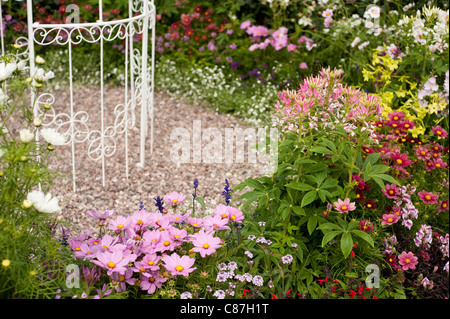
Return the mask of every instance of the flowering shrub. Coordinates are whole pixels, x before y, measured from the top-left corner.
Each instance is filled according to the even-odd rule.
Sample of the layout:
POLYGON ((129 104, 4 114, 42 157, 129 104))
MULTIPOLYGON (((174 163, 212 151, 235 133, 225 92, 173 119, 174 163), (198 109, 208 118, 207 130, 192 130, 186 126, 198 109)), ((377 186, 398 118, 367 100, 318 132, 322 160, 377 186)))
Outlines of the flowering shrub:
MULTIPOLYGON (((448 158, 441 143, 447 141, 447 132, 440 126, 433 127, 422 140, 407 135, 416 123, 407 119, 404 113, 397 111, 388 114, 389 121, 382 121, 381 98, 342 85, 339 71, 323 70, 318 76, 306 79, 297 91, 284 91, 279 94, 279 101, 274 108, 274 122, 283 132, 279 150, 278 171, 271 177, 249 178, 235 189, 249 187, 253 189, 242 194, 245 208, 256 201, 259 205, 254 208, 258 220, 266 220, 271 236, 270 254, 285 254, 285 248, 292 243, 296 244, 296 253, 291 255, 301 269, 287 288, 293 293, 315 295, 314 277, 318 277, 324 264, 334 268, 332 276, 341 281, 347 276, 366 278, 365 267, 369 264, 379 265, 384 276, 388 277, 380 291, 376 291, 376 296, 390 297, 400 292, 389 280, 400 270, 405 272, 405 283, 411 288, 419 276, 418 266, 423 277, 433 275, 444 283, 448 280, 448 260, 445 245, 448 221, 447 205, 448 189, 448 158), (443 237, 444 253, 434 250, 432 270, 421 261, 431 243, 430 228, 435 228, 437 238, 443 237), (430 179, 418 172, 427 170, 434 176, 430 179), (305 259, 305 255, 315 260, 315 264, 305 259), (392 240, 396 243, 402 242, 393 249, 392 240)), ((434 241, 433 247, 443 244, 434 241)), ((400 294, 404 296, 407 291, 403 290, 400 294)))

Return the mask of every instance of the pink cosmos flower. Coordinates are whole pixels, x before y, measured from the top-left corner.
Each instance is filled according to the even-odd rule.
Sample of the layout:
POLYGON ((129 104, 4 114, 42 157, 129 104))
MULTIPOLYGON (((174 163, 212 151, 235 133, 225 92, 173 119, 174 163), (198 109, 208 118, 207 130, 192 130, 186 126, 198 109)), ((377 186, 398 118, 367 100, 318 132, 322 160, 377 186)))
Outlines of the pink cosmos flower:
POLYGON ((449 209, 449 200, 443 200, 437 210, 439 211, 437 212, 442 212, 450 210, 449 209))
POLYGON ((433 194, 433 193, 422 190, 422 191, 418 193, 420 200, 421 200, 426 204, 438 204, 437 200, 439 197, 439 195, 433 194))
POLYGON ((442 127, 438 125, 439 126, 432 127, 432 131, 430 131, 440 138, 444 138, 448 136, 448 134, 442 127))
POLYGON ((335 208, 341 213, 352 211, 356 209, 355 203, 353 202, 350 203, 350 199, 348 198, 347 198, 343 201, 340 199, 336 200, 338 201, 334 203, 335 208))
POLYGON ((129 226, 129 219, 126 217, 122 216, 118 216, 115 220, 110 220, 109 223, 109 229, 110 229, 116 233, 120 233, 121 231, 125 231, 129 226))
POLYGON ((112 273, 111 277, 114 281, 118 283, 118 285, 116 288, 116 292, 121 292, 126 291, 126 284, 128 284, 132 286, 134 286, 136 278, 132 277, 134 273, 132 270, 128 270, 122 275, 116 272, 112 273))
POLYGON ((400 189, 394 184, 389 184, 391 185, 386 185, 384 190, 381 191, 386 195, 386 197, 393 199, 397 198, 398 195, 400 195, 400 189))
POLYGON ((167 278, 166 278, 159 274, 159 272, 153 272, 147 276, 141 275, 140 278, 140 288, 143 290, 147 290, 148 295, 149 294, 153 294, 156 290, 157 288, 161 288, 163 283, 167 281, 167 278))
POLYGON ((118 250, 114 252, 100 252, 96 254, 97 259, 92 260, 92 262, 103 268, 107 269, 107 276, 111 276, 113 272, 117 272, 120 274, 124 274, 127 269, 127 265, 130 260, 124 256, 122 250, 118 250))
POLYGON ((176 192, 172 192, 172 193, 165 195, 164 198, 165 203, 170 204, 173 206, 176 206, 180 204, 184 203, 184 202, 186 198, 183 194, 180 194, 176 192))
POLYGON ((87 213, 87 215, 95 219, 106 219, 114 214, 114 210, 107 210, 103 213, 99 213, 98 211, 94 210, 90 211, 89 209, 86 213, 87 213))
POLYGON ((365 219, 359 221, 360 226, 360 230, 365 232, 367 233, 372 230, 374 229, 373 225, 369 220, 365 219))
POLYGON ((249 20, 247 20, 245 21, 240 24, 240 28, 243 30, 244 30, 251 26, 251 21, 249 20))
POLYGON ((302 69, 307 69, 308 67, 308 66, 306 62, 302 62, 299 64, 299 68, 302 69))
POLYGON ((424 161, 429 159, 429 151, 427 147, 422 145, 416 149, 416 154, 418 158, 419 159, 424 161))
POLYGON ((221 243, 220 245, 221 239, 218 237, 213 237, 213 235, 205 232, 206 231, 202 230, 194 235, 193 236, 192 244, 193 242, 194 247, 191 249, 196 252, 199 252, 203 259, 206 255, 210 255, 216 251, 216 249, 221 248, 221 243))
POLYGON ((440 168, 445 168, 449 165, 445 162, 443 162, 441 158, 437 158, 439 159, 433 159, 434 168, 435 167, 439 169, 440 168))
POLYGON ((226 219, 226 222, 228 222, 229 218, 227 210, 227 206, 223 204, 219 204, 216 208, 212 210, 213 212, 216 216, 220 216, 222 219, 226 219))
POLYGON ((399 261, 399 264, 403 267, 401 268, 405 271, 409 269, 413 269, 413 270, 417 267, 415 267, 418 263, 418 258, 414 256, 415 255, 411 252, 406 253, 404 250, 398 257, 399 261))
POLYGON ((243 213, 241 211, 234 207, 228 206, 227 209, 227 211, 230 221, 232 221, 240 223, 243 221, 244 217, 243 213))
POLYGON ((163 266, 173 275, 182 275, 186 277, 198 267, 192 267, 195 262, 195 259, 188 256, 184 256, 180 257, 176 252, 171 255, 167 255, 162 258, 163 262, 164 262, 163 266))
POLYGON ((203 226, 203 219, 199 218, 191 217, 189 218, 188 218, 187 222, 191 225, 196 228, 199 228, 203 226))
POLYGON ((404 120, 403 119, 405 115, 403 112, 397 111, 393 111, 393 112, 388 114, 389 119, 392 121, 398 122, 402 120, 404 120))
POLYGON ((226 226, 229 220, 228 215, 225 219, 220 216, 221 215, 215 214, 217 215, 210 216, 204 220, 204 228, 206 231, 213 230, 211 231, 222 230, 230 230, 230 227, 226 226))
POLYGON ((287 48, 288 52, 294 52, 296 49, 296 45, 292 44, 287 45, 287 48))
POLYGON ((383 214, 382 217, 382 225, 391 225, 399 221, 401 217, 396 214, 383 214))
POLYGON ((394 165, 397 166, 404 167, 409 165, 413 162, 411 160, 407 159, 407 153, 394 152, 396 153, 391 153, 390 158, 394 161, 394 165))

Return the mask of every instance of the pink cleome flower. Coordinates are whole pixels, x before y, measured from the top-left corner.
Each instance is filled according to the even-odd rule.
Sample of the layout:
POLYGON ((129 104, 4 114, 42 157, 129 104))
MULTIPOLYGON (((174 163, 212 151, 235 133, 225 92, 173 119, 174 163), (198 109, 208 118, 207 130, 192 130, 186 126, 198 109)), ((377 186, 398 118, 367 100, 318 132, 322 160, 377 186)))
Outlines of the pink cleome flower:
POLYGON ((402 267, 403 270, 413 269, 413 270, 417 267, 415 267, 418 263, 418 258, 414 256, 415 255, 411 252, 406 253, 404 250, 398 257, 399 261, 399 263, 402 267))

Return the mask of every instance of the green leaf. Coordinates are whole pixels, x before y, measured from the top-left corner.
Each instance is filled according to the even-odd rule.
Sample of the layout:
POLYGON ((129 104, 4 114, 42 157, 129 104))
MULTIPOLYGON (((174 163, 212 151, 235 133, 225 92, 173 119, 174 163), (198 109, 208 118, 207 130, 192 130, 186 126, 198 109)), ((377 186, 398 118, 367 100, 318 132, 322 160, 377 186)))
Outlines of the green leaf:
POLYGON ((327 148, 319 146, 315 146, 317 147, 313 147, 310 151, 317 153, 324 154, 333 154, 335 153, 327 148))
POLYGON ((318 228, 318 229, 323 230, 328 230, 335 229, 342 230, 342 228, 340 226, 330 222, 328 222, 321 224, 318 228))
POLYGON ((302 208, 298 206, 294 206, 293 209, 294 213, 297 215, 301 216, 305 216, 306 214, 303 208, 302 208))
POLYGON ((338 235, 344 232, 341 230, 335 230, 337 231, 332 231, 325 234, 322 240, 322 247, 323 247, 336 237, 338 235))
POLYGON ((374 242, 371 236, 365 232, 360 230, 352 230, 351 233, 352 233, 369 243, 373 248, 374 246, 374 242))
POLYGON ((286 184, 286 187, 302 191, 316 190, 315 189, 313 186, 306 184, 297 182, 293 182, 293 183, 286 184))
POLYGON ((263 191, 265 189, 264 187, 259 181, 252 179, 248 178, 250 179, 246 179, 246 181, 245 181, 247 185, 248 186, 256 190, 263 191))
POLYGON ((376 162, 377 162, 380 156, 380 153, 374 152, 376 153, 369 154, 366 158, 363 164, 363 170, 365 170, 367 165, 370 163, 372 167, 376 162))
POLYGON ((201 207, 204 209, 206 209, 206 206, 204 201, 202 197, 196 197, 195 200, 200 203, 201 207))
POLYGON ((335 188, 337 186, 338 182, 337 180, 332 178, 329 178, 319 187, 323 189, 331 188, 335 188))
POLYGON ((345 259, 346 258, 347 258, 350 253, 352 249, 353 244, 353 240, 351 234, 348 232, 344 232, 341 239, 341 249, 345 259))
POLYGON ((378 177, 387 181, 391 183, 393 183, 397 185, 400 185, 398 181, 396 179, 389 175, 385 174, 377 174, 377 178, 378 177))
POLYGON ((303 196, 301 204, 301 207, 303 207, 313 202, 317 197, 317 191, 315 190, 311 190, 303 196))
POLYGON ((313 217, 310 217, 307 224, 307 228, 310 235, 312 234, 312 233, 315 229, 317 225, 317 217, 315 216, 311 216, 313 217))

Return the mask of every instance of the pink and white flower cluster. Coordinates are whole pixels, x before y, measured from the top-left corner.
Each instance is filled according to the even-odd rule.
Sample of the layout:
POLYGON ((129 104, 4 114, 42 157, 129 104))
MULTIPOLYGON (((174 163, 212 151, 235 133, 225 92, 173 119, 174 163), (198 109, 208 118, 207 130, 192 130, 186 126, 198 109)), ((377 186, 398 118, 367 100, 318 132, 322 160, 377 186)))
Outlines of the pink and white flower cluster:
POLYGON ((127 285, 134 285, 138 281, 140 288, 152 294, 169 279, 178 276, 188 277, 195 269, 195 252, 203 258, 213 254, 225 243, 218 235, 219 230, 230 230, 227 224, 241 223, 244 218, 243 213, 236 208, 219 204, 208 217, 201 218, 191 217, 188 213, 184 214, 175 209, 184 201, 184 195, 172 193, 165 196, 166 203, 170 204, 174 209, 169 208, 168 212, 149 212, 144 209, 139 210, 128 216, 118 216, 114 219, 111 218, 113 210, 103 214, 88 212, 89 216, 97 219, 101 217, 102 221, 99 225, 109 233, 99 236, 94 236, 92 232, 88 231, 72 238, 69 244, 76 258, 85 259, 101 267, 115 284, 116 291, 121 292, 125 290, 127 285))
POLYGON ((278 93, 279 101, 275 104, 274 117, 275 125, 279 126, 284 131, 297 131, 307 134, 306 130, 311 129, 324 132, 332 130, 338 125, 342 125, 350 135, 354 134, 357 125, 363 125, 362 130, 366 130, 370 133, 370 138, 376 142, 375 125, 371 122, 381 118, 382 105, 379 98, 356 89, 351 88, 343 84, 341 78, 342 72, 336 69, 332 70, 330 68, 321 70, 318 76, 306 78, 299 86, 299 90, 286 90, 278 93))

